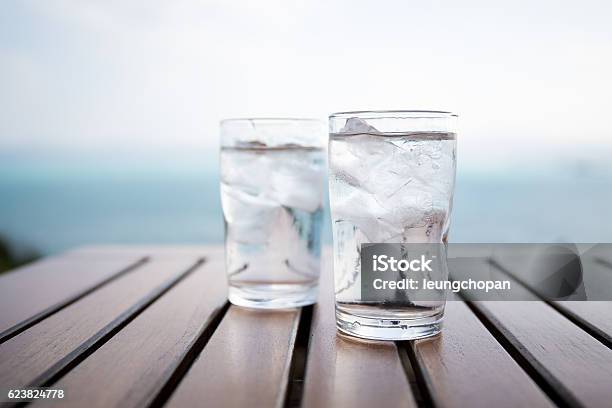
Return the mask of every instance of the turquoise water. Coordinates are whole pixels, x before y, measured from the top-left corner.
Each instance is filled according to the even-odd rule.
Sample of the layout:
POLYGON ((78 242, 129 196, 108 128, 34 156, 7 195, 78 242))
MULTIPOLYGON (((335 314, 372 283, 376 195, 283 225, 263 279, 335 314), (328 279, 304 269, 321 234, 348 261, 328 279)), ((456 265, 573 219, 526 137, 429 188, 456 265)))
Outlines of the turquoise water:
MULTIPOLYGON (((218 176, 215 170, 204 170, 148 174, 141 171, 108 173, 100 172, 42 172, 34 171, 0 172, 0 235, 19 246, 34 248, 46 254, 54 253, 83 244, 106 243, 158 243, 169 244, 192 243, 221 243, 223 239, 223 224, 218 188, 218 176)), ((603 175, 513 174, 506 173, 479 175, 458 172, 450 240, 457 242, 549 242, 553 241, 612 242, 612 222, 608 221, 607 210, 612 200, 612 178, 603 175)), ((324 240, 330 243, 330 229, 327 220, 324 240)))

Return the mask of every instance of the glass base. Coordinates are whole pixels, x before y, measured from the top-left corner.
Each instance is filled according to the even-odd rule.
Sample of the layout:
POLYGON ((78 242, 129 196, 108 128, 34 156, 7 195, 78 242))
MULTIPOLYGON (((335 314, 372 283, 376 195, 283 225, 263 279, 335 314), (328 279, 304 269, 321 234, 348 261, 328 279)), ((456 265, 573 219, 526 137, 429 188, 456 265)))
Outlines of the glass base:
POLYGON ((343 333, 360 338, 374 340, 412 340, 424 338, 436 335, 442 330, 443 311, 431 316, 425 318, 413 319, 399 319, 377 318, 358 316, 336 309, 336 316, 337 328, 343 333))
POLYGON ((299 307, 309 305, 316 303, 318 294, 318 284, 274 284, 270 283, 264 284, 241 284, 229 283, 228 296, 230 302, 235 305, 248 308, 267 309, 283 309, 299 307))

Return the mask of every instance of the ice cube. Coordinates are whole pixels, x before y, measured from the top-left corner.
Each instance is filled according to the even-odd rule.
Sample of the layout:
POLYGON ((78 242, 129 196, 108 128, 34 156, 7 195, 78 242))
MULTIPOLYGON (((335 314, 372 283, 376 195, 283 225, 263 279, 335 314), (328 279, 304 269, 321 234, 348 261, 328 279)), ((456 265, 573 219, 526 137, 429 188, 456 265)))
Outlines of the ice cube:
POLYGON ((371 135, 357 135, 350 136, 350 140, 333 140, 331 147, 331 159, 330 167, 332 174, 343 181, 354 186, 358 186, 370 193, 376 195, 379 200, 383 201, 393 196, 405 186, 413 181, 411 172, 406 163, 396 157, 396 151, 399 149, 386 139, 371 135))
POLYGON ((255 195, 262 191, 269 182, 270 176, 274 169, 267 155, 262 152, 246 151, 238 151, 222 152, 221 165, 221 181, 227 184, 248 192, 255 195))
POLYGON ((313 212, 322 206, 323 187, 325 171, 321 157, 300 152, 295 152, 291 153, 287 152, 286 154, 276 157, 274 170, 271 174, 271 182, 267 181, 270 187, 269 193, 271 198, 285 206, 298 209, 309 212, 313 212))
POLYGON ((416 189, 410 194, 403 193, 402 199, 389 200, 384 204, 385 212, 381 219, 389 224, 402 226, 400 229, 420 227, 426 225, 433 212, 433 204, 432 195, 425 191, 416 189))
POLYGON ((368 161, 369 164, 376 163, 383 161, 389 160, 396 147, 383 138, 369 134, 361 134, 359 135, 351 136, 348 145, 348 150, 356 157, 368 161))
POLYGON ((222 183, 221 188, 221 196, 223 204, 223 209, 227 225, 228 236, 237 242, 245 244, 264 244, 269 238, 270 233, 279 215, 281 208, 278 203, 262 195, 253 195, 238 188, 222 183))
POLYGON ((330 155, 331 159, 329 165, 331 175, 352 186, 359 186, 367 179, 368 175, 364 168, 362 168, 363 164, 361 160, 356 156, 349 149, 350 142, 345 139, 335 139, 330 145, 330 155))
POLYGON ((385 168, 385 164, 392 158, 394 146, 387 142, 383 139, 376 136, 364 134, 360 134, 344 138, 335 139, 330 146, 330 158, 331 156, 330 169, 332 174, 346 182, 354 186, 363 186, 367 191, 371 191, 370 187, 375 185, 381 175, 375 172, 375 168, 385 168))
POLYGON ((370 172, 370 175, 364 183, 364 188, 376 197, 376 199, 382 203, 388 200, 394 199, 396 195, 408 187, 414 182, 414 178, 412 177, 410 172, 405 169, 402 165, 392 160, 374 165, 370 172))
POLYGON ((403 139, 386 141, 394 150, 385 156, 389 159, 378 164, 370 170, 370 177, 365 185, 366 189, 375 195, 378 201, 383 202, 387 200, 405 196, 425 190, 444 192, 448 190, 448 178, 439 176, 450 172, 453 168, 447 168, 452 161, 442 159, 441 146, 439 142, 427 142, 403 139), (438 188, 439 183, 445 184, 438 188))
POLYGON ((401 224, 393 223, 392 212, 383 207, 372 195, 360 189, 356 188, 346 194, 343 198, 336 200, 332 209, 334 219, 348 221, 357 227, 365 236, 369 242, 382 242, 391 237, 400 234, 403 228, 401 224))
MULTIPOLYGON (((347 258, 334 257, 334 266, 335 288, 336 294, 349 292, 357 290, 354 296, 359 296, 360 282, 360 257, 356 256, 352 261, 347 258)), ((338 253, 359 253, 361 244, 369 241, 350 221, 340 220, 334 220, 334 243, 336 246, 334 251, 338 253)))
POLYGON ((355 134, 366 133, 379 133, 377 129, 370 125, 362 119, 356 117, 352 117, 347 119, 344 126, 339 133, 355 134))

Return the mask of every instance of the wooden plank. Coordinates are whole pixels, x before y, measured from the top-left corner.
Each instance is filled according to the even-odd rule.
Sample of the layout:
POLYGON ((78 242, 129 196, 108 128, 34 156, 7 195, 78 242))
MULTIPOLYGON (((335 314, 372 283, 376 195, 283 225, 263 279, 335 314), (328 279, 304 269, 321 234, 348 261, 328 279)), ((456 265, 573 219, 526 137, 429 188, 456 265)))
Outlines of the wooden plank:
POLYGON ((608 301, 560 301, 554 303, 567 315, 574 320, 578 320, 584 325, 589 328, 592 333, 596 333, 598 338, 609 347, 612 345, 612 302, 608 301))
MULTIPOLYGON (((472 303, 499 333, 506 339, 521 356, 551 388, 552 398, 558 398, 573 406, 608 407, 612 396, 610 381, 612 374, 612 351, 545 302, 535 301, 481 301, 472 303)), ((513 280, 512 286, 521 284, 513 280)))
POLYGON ((602 243, 598 244, 578 244, 578 246, 582 251, 587 253, 591 257, 595 259, 608 267, 610 272, 612 273, 612 244, 608 243, 602 243))
POLYGON ((224 276, 224 264, 222 257, 208 258, 204 265, 182 281, 156 302, 99 349, 53 386, 67 391, 65 400, 39 401, 42 406, 83 407, 120 407, 124 408, 149 406, 167 381, 226 302, 226 286, 224 276))
MULTIPOLYGON (((612 270, 592 256, 586 256, 581 259, 583 268, 584 288, 589 299, 596 299, 592 301, 566 301, 552 301, 551 305, 565 315, 588 331, 609 347, 612 345, 612 301, 604 301, 612 297, 612 270)), ((503 270, 518 278, 520 282, 529 286, 537 294, 536 286, 537 282, 528 269, 522 268, 521 257, 505 256, 494 259, 495 263, 503 270)))
POLYGON ((312 330, 307 360, 303 399, 303 407, 370 407, 374 406, 395 407, 412 407, 416 405, 407 377, 402 365, 395 342, 368 342, 337 334, 334 309, 333 277, 330 256, 324 256, 319 302, 314 308, 312 330))
POLYGON ((194 259, 172 260, 154 260, 112 282, 0 345, 0 388, 5 387, 17 388, 32 385, 44 384, 69 367, 82 355, 86 353, 113 334, 115 329, 120 327, 155 300, 188 272, 195 263, 194 259))
MULTIPOLYGON (((501 248, 492 256, 493 261, 508 273, 536 291, 540 289, 541 281, 547 278, 551 274, 555 272, 555 262, 549 262, 550 258, 547 256, 543 259, 543 254, 550 253, 556 245, 516 244, 501 248), (546 247, 550 247, 551 251, 546 251, 546 247)), ((600 256, 606 253, 604 246, 599 245, 589 249, 591 245, 583 244, 577 246, 568 244, 563 246, 569 249, 573 247, 577 257, 581 253, 580 258, 582 270, 583 287, 577 289, 576 293, 565 300, 583 300, 585 293, 589 300, 606 301, 611 300, 612 282, 612 270, 606 267, 600 260, 600 256)))
POLYGON ((433 400, 436 406, 451 407, 550 407, 554 405, 536 384, 512 358, 471 311, 462 301, 449 301, 446 306, 444 325, 441 335, 430 339, 418 340, 412 343, 413 351, 433 400))
POLYGON ((85 262, 81 260, 63 256, 46 259, 17 269, 0 277, 0 343, 19 332, 121 275, 126 272, 140 265, 143 261, 143 254, 132 254, 132 255, 113 258, 99 258, 85 262))
POLYGON ((591 298, 598 299, 601 301, 557 301, 553 302, 555 307, 559 308, 562 312, 574 320, 578 321, 609 347, 612 347, 612 301, 604 301, 607 299, 612 299, 612 270, 600 263, 594 258, 582 258, 584 273, 587 278, 584 283, 587 294, 591 298))
POLYGON ((171 397, 166 406, 175 407, 210 406, 215 407, 279 407, 283 405, 288 379, 290 363, 298 325, 300 311, 295 309, 284 311, 260 311, 231 306, 221 323, 199 357, 195 362, 171 397))
POLYGON ((218 253, 223 252, 223 245, 153 245, 131 244, 129 245, 88 245, 76 248, 67 252, 65 256, 75 257, 84 256, 89 258, 98 257, 112 257, 142 254, 142 253, 155 254, 156 258, 177 257, 183 257, 187 256, 198 257, 203 257, 209 254, 212 250, 218 253))
POLYGON ((608 407, 612 396, 610 381, 612 374, 612 351, 545 303, 536 301, 532 302, 476 302, 477 306, 483 313, 516 348, 521 354, 559 393, 567 401, 572 405, 580 405, 592 407, 608 407))

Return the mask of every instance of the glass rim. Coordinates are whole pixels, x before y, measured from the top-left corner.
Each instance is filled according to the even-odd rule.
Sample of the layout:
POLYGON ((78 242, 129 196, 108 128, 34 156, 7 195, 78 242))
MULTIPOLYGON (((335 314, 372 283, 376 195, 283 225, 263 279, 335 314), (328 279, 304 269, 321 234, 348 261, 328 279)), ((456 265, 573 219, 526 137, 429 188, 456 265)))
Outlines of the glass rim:
POLYGON ((359 111, 348 111, 332 113, 329 117, 329 119, 338 119, 354 117, 370 119, 381 118, 415 119, 422 118, 434 119, 439 118, 457 118, 459 115, 449 111, 431 110, 372 110, 370 111, 366 110, 359 111), (423 116, 417 116, 419 115, 425 115, 423 116))
POLYGON ((287 117, 286 117, 243 117, 239 118, 228 118, 220 120, 220 125, 225 125, 223 124, 230 123, 249 122, 253 123, 262 122, 280 123, 287 122, 301 122, 314 123, 319 122, 324 123, 324 121, 320 119, 314 118, 287 117))
POLYGON ((317 118, 295 117, 268 117, 246 118, 230 118, 221 120, 219 124, 221 147, 234 147, 240 145, 252 144, 256 142, 267 148, 289 144, 305 147, 323 147, 325 143, 325 133, 326 121, 317 118))

